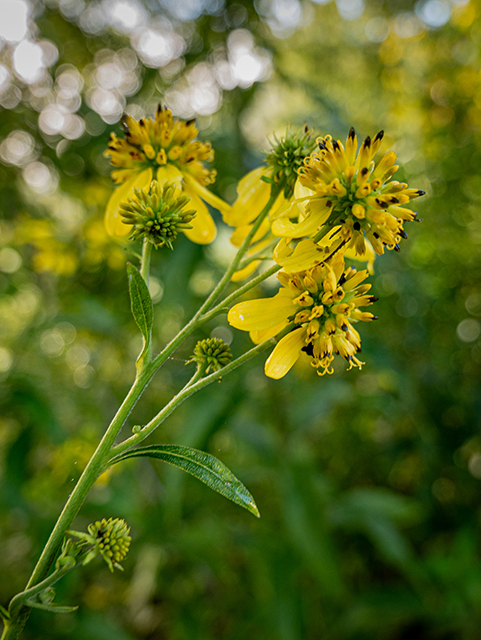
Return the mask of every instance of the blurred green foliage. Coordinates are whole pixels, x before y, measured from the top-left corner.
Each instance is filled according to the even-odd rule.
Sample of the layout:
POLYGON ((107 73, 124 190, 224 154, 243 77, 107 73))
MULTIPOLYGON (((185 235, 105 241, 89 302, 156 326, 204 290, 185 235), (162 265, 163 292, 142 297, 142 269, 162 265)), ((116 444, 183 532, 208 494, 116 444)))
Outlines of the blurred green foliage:
MULTIPOLYGON (((0 38, 0 182, 3 218, 0 223, 1 416, 0 421, 0 601, 4 604, 23 587, 70 489, 133 379, 140 339, 129 309, 125 262, 136 258, 106 237, 101 216, 111 191, 108 161, 101 156, 110 131, 118 131, 121 112, 150 115, 159 100, 184 117, 197 116, 202 138, 211 140, 216 151, 217 193, 232 202, 237 179, 261 162, 269 134, 306 122, 317 132, 343 138, 352 124, 362 137, 386 129, 387 144, 400 155, 402 179, 428 192, 418 208, 423 224, 411 225, 401 253, 376 260, 373 282, 379 321, 362 327, 364 369, 347 373, 339 362, 334 376, 321 378, 300 366, 279 382, 264 378, 261 358, 186 402, 150 441, 190 445, 217 455, 253 492, 262 515, 260 522, 182 472, 141 459, 120 465, 97 483, 74 527, 79 530, 100 517, 124 517, 132 528, 133 544, 123 574, 111 575, 100 562, 68 576, 58 587, 58 603, 82 605, 76 613, 62 616, 33 611, 24 638, 216 640, 319 640, 478 639, 481 622, 480 493, 481 467, 480 401, 481 331, 481 1, 339 0, 258 0, 254 3, 225 0, 81 2, 31 0, 26 23, 14 21, 9 43, 4 26, 0 38)), ((228 256, 228 233, 219 218, 219 238, 205 249, 180 238, 174 252, 157 251, 153 258, 154 334, 159 347, 188 319, 217 279, 228 256)), ((199 337, 232 337, 224 319, 217 319, 200 335, 188 340, 156 377, 131 417, 129 427, 147 422, 193 372, 185 366, 199 337)), ((231 347, 235 356, 249 344, 248 336, 235 334, 231 347)))

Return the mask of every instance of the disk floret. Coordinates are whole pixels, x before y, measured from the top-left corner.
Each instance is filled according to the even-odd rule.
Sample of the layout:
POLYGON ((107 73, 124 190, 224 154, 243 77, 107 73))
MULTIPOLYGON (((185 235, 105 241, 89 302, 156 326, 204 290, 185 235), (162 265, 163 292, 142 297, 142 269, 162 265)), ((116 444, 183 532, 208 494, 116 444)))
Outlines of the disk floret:
POLYGON ((215 372, 220 370, 232 360, 232 354, 229 345, 219 338, 208 338, 198 342, 195 347, 193 356, 188 362, 196 362, 198 366, 203 368, 205 374, 211 369, 215 372))
POLYGON ((190 197, 183 195, 177 196, 176 184, 168 183, 161 187, 157 181, 153 181, 148 189, 142 190, 135 188, 132 197, 120 204, 120 214, 124 223, 132 226, 131 239, 145 238, 157 246, 167 245, 172 250, 172 243, 181 231, 193 228, 189 223, 196 215, 196 211, 192 209, 186 210, 186 206, 190 201, 190 197))
POLYGON ((167 165, 172 165, 182 172, 190 174, 202 185, 210 184, 215 181, 216 172, 204 167, 203 162, 211 162, 215 156, 210 142, 201 142, 196 139, 199 132, 195 125, 195 120, 184 121, 174 118, 172 112, 159 104, 154 118, 142 118, 138 120, 129 115, 123 116, 122 125, 126 139, 118 138, 113 132, 104 156, 111 158, 111 164, 117 169, 112 172, 112 177, 116 183, 122 183, 135 173, 148 168, 156 170, 167 165))
POLYGON ((272 167, 272 177, 275 182, 284 182, 284 197, 288 200, 292 197, 299 170, 303 165, 305 159, 315 150, 316 142, 311 138, 309 129, 306 125, 302 130, 294 132, 288 128, 285 136, 279 139, 275 135, 271 145, 271 150, 266 155, 266 162, 269 167, 272 167))
POLYGON ((340 247, 355 248, 358 254, 363 255, 366 249, 365 238, 369 240, 376 253, 383 254, 385 248, 398 250, 401 239, 408 237, 403 228, 404 222, 416 220, 416 213, 402 206, 425 193, 418 189, 408 188, 408 184, 390 180, 400 166, 395 164, 397 156, 393 151, 386 153, 376 164, 373 160, 381 144, 385 132, 381 131, 372 139, 368 136, 357 151, 357 138, 353 127, 348 134, 345 147, 339 140, 333 140, 331 136, 317 139, 319 149, 306 159, 300 173, 300 183, 315 193, 307 202, 306 211, 317 218, 320 230, 313 238, 317 242, 336 228, 338 233, 332 234, 332 243, 340 247))

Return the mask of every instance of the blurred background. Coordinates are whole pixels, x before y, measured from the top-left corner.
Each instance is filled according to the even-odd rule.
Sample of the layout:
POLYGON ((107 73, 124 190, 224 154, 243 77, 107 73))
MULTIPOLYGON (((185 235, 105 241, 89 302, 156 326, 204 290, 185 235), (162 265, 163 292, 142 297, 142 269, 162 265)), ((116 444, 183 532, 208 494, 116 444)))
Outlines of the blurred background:
MULTIPOLYGON (((159 462, 129 461, 98 481, 73 528, 81 530, 100 517, 124 517, 132 527, 133 544, 122 573, 111 574, 99 560, 58 584, 58 603, 81 606, 75 614, 61 615, 33 611, 24 639, 128 640, 137 639, 182 640, 325 640, 479 639, 481 626, 480 489, 481 474, 480 393, 481 343, 481 1, 473 0, 259 0, 252 2, 215 0, 0 0, 0 327, 0 405, 0 601, 4 604, 23 587, 69 492, 132 381, 140 340, 129 310, 125 262, 134 257, 105 235, 102 215, 112 190, 108 161, 102 156, 111 130, 119 134, 121 114, 152 115, 159 100, 182 118, 197 117, 201 139, 213 141, 218 178, 213 190, 232 203, 238 178, 262 162, 269 135, 306 123, 318 133, 344 138, 352 124, 361 137, 386 129, 385 151, 393 147, 401 161, 400 178, 428 193, 415 203, 423 224, 408 226, 401 252, 377 259, 373 281, 378 321, 361 327, 365 368, 348 372, 341 360, 333 376, 321 378, 301 365, 279 382, 264 378, 262 356, 185 403, 150 441, 184 444, 208 451, 226 463, 254 494, 263 518, 258 520, 190 477, 159 462)), ((155 305, 155 340, 159 348, 170 339, 210 291, 231 254, 228 231, 215 211, 220 231, 214 244, 201 248, 180 237, 174 251, 155 251, 151 289, 155 305)), ((123 431, 148 421, 193 373, 185 364, 197 339, 213 334, 226 340, 237 355, 250 344, 247 335, 231 331, 221 317, 180 348, 156 377, 123 431)))

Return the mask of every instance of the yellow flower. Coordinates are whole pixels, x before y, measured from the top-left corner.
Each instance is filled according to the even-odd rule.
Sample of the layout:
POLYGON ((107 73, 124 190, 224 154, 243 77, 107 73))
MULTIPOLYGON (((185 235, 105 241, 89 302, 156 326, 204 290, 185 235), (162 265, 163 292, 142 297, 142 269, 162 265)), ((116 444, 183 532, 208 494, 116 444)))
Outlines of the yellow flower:
POLYGON ((358 271, 353 267, 345 268, 343 254, 338 254, 329 261, 307 270, 295 273, 279 272, 278 278, 282 286, 274 298, 250 300, 237 304, 228 312, 228 321, 234 327, 249 332, 253 341, 259 343, 276 335, 290 324, 293 329, 279 341, 265 364, 265 372, 268 377, 279 379, 289 371, 303 352, 312 358, 311 363, 320 375, 333 372, 332 364, 335 354, 341 354, 349 363, 349 368, 363 366, 356 356, 360 349, 360 335, 352 325, 358 321, 369 321, 375 319, 372 313, 361 311, 360 307, 368 306, 378 299, 368 293, 372 285, 362 283, 368 276, 367 270, 358 271))
POLYGON ((134 188, 146 189, 154 178, 162 186, 168 182, 174 182, 181 191, 191 199, 190 204, 197 212, 191 228, 185 232, 189 239, 200 244, 206 244, 212 242, 216 236, 216 227, 204 201, 226 214, 230 209, 229 205, 209 191, 205 186, 215 181, 215 171, 205 168, 203 162, 213 160, 214 153, 210 143, 202 143, 196 139, 198 131, 193 120, 185 121, 174 119, 171 111, 158 106, 154 119, 144 117, 138 121, 131 116, 125 116, 122 122, 126 139, 117 138, 112 132, 110 142, 104 155, 111 158, 111 164, 117 169, 112 172, 112 177, 116 183, 121 184, 112 195, 107 206, 105 222, 108 233, 113 236, 123 236, 129 234, 131 230, 129 225, 125 225, 120 216, 120 204, 132 195, 134 188))
POLYGON ((382 255, 385 248, 398 250, 401 239, 407 237, 403 227, 404 222, 416 220, 416 213, 403 206, 415 198, 424 195, 423 191, 411 188, 406 184, 390 180, 399 167, 395 164, 396 154, 392 151, 385 154, 376 164, 373 159, 382 142, 383 132, 379 132, 374 139, 366 138, 357 152, 357 139, 352 127, 346 141, 346 146, 328 136, 318 139, 319 150, 309 155, 299 173, 299 182, 307 190, 299 200, 306 208, 301 215, 293 208, 287 210, 272 223, 272 232, 277 236, 292 239, 311 238, 309 244, 311 255, 315 255, 317 250, 315 245, 321 243, 326 256, 340 250, 354 249, 356 256, 364 256, 369 250, 368 240, 375 253, 382 255))

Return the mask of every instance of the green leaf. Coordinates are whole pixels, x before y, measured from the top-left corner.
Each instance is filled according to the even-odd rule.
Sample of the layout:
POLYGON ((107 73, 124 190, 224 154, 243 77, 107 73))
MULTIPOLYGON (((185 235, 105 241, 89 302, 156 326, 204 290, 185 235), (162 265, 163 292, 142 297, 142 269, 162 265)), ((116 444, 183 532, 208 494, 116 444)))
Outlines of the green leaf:
POLYGON ((183 445, 152 445, 133 449, 113 458, 112 463, 116 463, 133 457, 145 457, 156 458, 182 469, 203 482, 211 488, 240 506, 245 508, 257 517, 261 517, 251 494, 246 488, 221 461, 209 454, 183 445))
POLYGON ((52 603, 42 603, 37 600, 32 599, 28 599, 25 603, 28 607, 35 608, 48 611, 55 613, 69 613, 77 610, 79 606, 66 606, 56 605, 52 603))
POLYGON ((151 297, 147 286, 143 278, 135 266, 127 262, 127 270, 132 311, 135 321, 139 328, 147 344, 149 342, 153 319, 153 306, 151 297))

